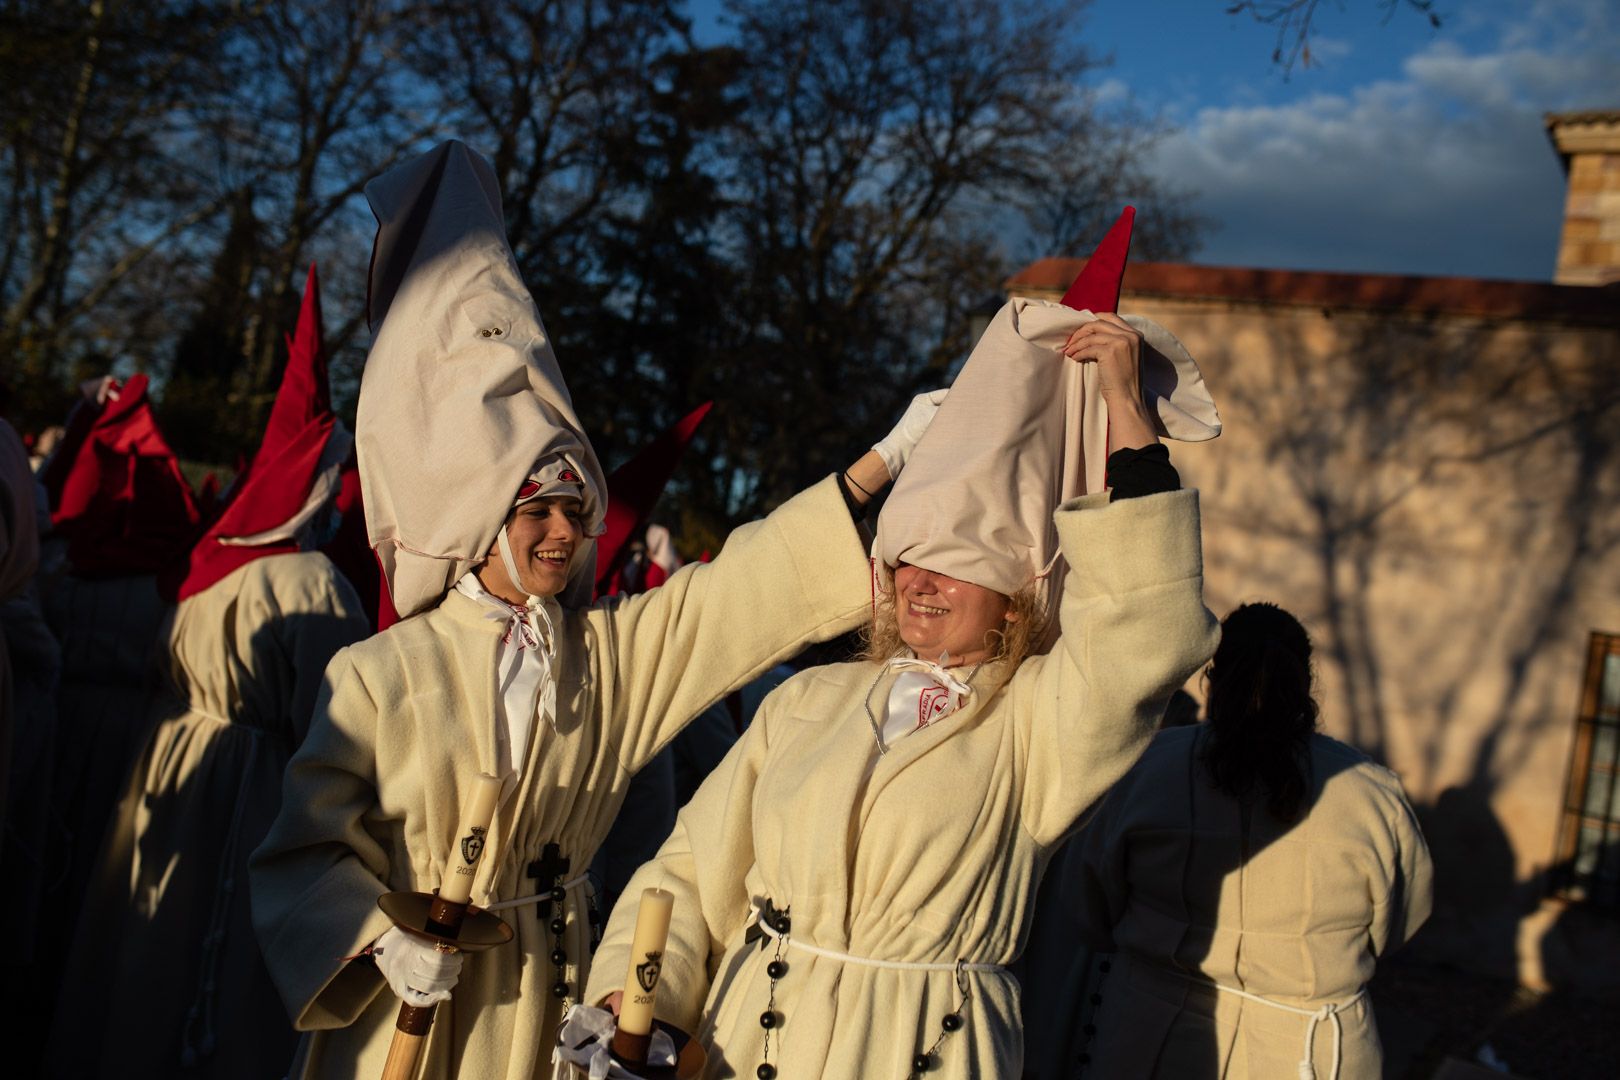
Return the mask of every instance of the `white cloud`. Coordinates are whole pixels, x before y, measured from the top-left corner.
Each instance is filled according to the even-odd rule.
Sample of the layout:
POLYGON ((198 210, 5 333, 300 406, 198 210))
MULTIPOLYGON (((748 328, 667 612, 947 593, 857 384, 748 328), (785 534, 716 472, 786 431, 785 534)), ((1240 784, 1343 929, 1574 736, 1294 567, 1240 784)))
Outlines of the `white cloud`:
POLYGON ((1236 105, 1200 109, 1160 150, 1157 165, 1164 174, 1200 192, 1200 208, 1223 225, 1198 256, 1202 262, 1381 272, 1548 278, 1553 268, 1565 181, 1543 127, 1543 112, 1574 108, 1620 107, 1620 28, 1607 0, 1543 0, 1518 22, 1496 28, 1494 47, 1469 49, 1446 37, 1407 58, 1397 78, 1371 82, 1341 94, 1318 93, 1282 104, 1236 105))
POLYGON ((1122 80, 1116 77, 1110 77, 1101 81, 1091 92, 1093 103, 1099 106, 1105 106, 1119 104, 1129 101, 1132 96, 1131 88, 1122 80))
POLYGON ((1313 34, 1310 41, 1311 66, 1315 67, 1330 68, 1338 66, 1338 62, 1347 58, 1352 54, 1353 48, 1349 41, 1320 34, 1313 34))

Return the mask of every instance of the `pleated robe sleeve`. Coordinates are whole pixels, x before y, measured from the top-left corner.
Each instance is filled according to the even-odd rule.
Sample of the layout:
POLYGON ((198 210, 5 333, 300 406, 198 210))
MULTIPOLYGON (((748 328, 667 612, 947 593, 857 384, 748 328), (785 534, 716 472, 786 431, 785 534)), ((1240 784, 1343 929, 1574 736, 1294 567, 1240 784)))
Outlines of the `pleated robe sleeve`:
POLYGON ((635 774, 699 712, 808 644, 854 628, 869 616, 872 586, 867 554, 834 477, 828 477, 781 505, 767 517, 734 530, 714 563, 684 566, 660 587, 599 610, 614 649, 614 675, 618 689, 610 718, 621 767, 635 774))
POLYGON ((364 826, 364 817, 377 806, 376 746, 379 710, 345 649, 332 659, 313 711, 326 722, 313 725, 285 776, 283 807, 270 841, 255 852, 251 866, 253 919, 265 961, 298 1030, 332 1029, 353 1023, 385 983, 372 963, 340 962, 364 948, 392 924, 376 905, 389 874, 389 855, 364 826), (303 883, 302 890, 284 888, 287 883, 303 883))
POLYGON ((1214 654, 1219 625, 1203 603, 1200 522, 1197 491, 1179 490, 1109 503, 1107 493, 1084 496, 1064 504, 1054 515, 1061 546, 1069 567, 1059 611, 1061 636, 1050 653, 1025 662, 1011 682, 1021 766, 1026 777, 1021 812, 1024 828, 1041 847, 1054 846, 1076 827, 1081 816, 1139 757, 1158 726, 1170 696, 1214 654))
POLYGON ((710 984, 728 942, 734 940, 750 913, 750 897, 745 875, 755 862, 752 819, 757 781, 769 749, 768 716, 779 689, 760 707, 755 720, 678 815, 674 830, 655 856, 631 877, 594 959, 584 1001, 595 1004, 624 987, 635 924, 635 907, 643 889, 657 887, 674 894, 670 933, 662 964, 655 1015, 689 1033, 697 1032, 710 984))

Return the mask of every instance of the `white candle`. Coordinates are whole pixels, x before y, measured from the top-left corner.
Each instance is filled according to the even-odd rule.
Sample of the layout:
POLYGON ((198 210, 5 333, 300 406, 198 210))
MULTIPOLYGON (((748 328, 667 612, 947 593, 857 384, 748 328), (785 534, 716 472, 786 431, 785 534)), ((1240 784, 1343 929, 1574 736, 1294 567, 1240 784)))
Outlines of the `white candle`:
POLYGON ((666 947, 674 899, 672 892, 650 887, 643 892, 639 908, 617 1029, 631 1035, 650 1035, 653 1025, 653 1012, 663 955, 666 947))
POLYGON ((439 893, 440 899, 453 903, 465 904, 469 902, 473 883, 483 851, 502 785, 497 777, 481 773, 476 779, 464 807, 460 825, 456 832, 445 878, 441 883, 439 893))

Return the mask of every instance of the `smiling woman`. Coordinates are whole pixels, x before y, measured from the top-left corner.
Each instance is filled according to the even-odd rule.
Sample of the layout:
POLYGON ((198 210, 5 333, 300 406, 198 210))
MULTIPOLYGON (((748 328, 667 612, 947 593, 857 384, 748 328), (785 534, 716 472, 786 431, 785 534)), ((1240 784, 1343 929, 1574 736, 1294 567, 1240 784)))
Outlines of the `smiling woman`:
MULTIPOLYGON (((462 144, 449 143, 366 185, 379 225, 368 292, 376 332, 363 377, 356 434, 369 532, 401 621, 332 660, 309 722, 309 733, 286 772, 281 813, 252 861, 252 909, 265 961, 298 1028, 309 1032, 295 1076, 377 1076, 384 1071, 400 1003, 437 1006, 417 1076, 435 1080, 455 1075, 526 1080, 548 1074, 555 1034, 590 969, 591 887, 585 871, 624 802, 631 779, 702 709, 810 643, 855 628, 869 611, 866 551, 848 508, 863 501, 829 476, 761 521, 735 530, 712 563, 685 566, 648 593, 589 602, 607 485, 505 234, 499 187, 489 163, 462 144), (513 928, 511 943, 470 957, 440 951, 395 926, 377 904, 379 894, 436 889, 476 839, 456 827, 481 773, 501 781, 470 896, 513 928)), ((878 491, 882 461, 852 464, 847 483, 878 491)))
MULTIPOLYGON (((912 454, 879 518, 874 623, 865 660, 801 671, 767 698, 739 742, 682 811, 671 837, 624 891, 628 897, 653 884, 677 894, 658 998, 662 1018, 703 1038, 712 1075, 761 1077, 1001 1077, 1023 1072, 1017 983, 1006 967, 1017 955, 1041 868, 1081 814, 1139 755, 1170 696, 1213 650, 1213 620, 1203 607, 1196 493, 1181 490, 1159 435, 1211 437, 1217 421, 1189 358, 1172 362, 1168 333, 1109 314, 1104 296, 1089 310, 1015 300, 994 319, 912 454)), ((627 965, 635 905, 614 911, 585 998, 610 1004, 627 965)))
POLYGON ((488 592, 511 604, 522 606, 530 595, 552 597, 562 592, 569 580, 570 565, 584 540, 582 499, 573 495, 548 495, 519 503, 512 511, 486 562, 476 571, 480 581, 488 592), (505 553, 511 551, 510 564, 505 553))
POLYGON ((995 648, 995 639, 1012 619, 1010 598, 989 588, 905 563, 896 568, 894 606, 901 638, 917 656, 934 659, 943 665, 981 663, 995 648))
POLYGON ((875 600, 873 619, 864 630, 864 658, 877 664, 909 651, 947 666, 976 664, 987 660, 1004 661, 1013 669, 1028 656, 1044 630, 1046 618, 1037 589, 1028 586, 1009 597, 981 586, 907 565, 896 570, 896 589, 883 591, 875 600))

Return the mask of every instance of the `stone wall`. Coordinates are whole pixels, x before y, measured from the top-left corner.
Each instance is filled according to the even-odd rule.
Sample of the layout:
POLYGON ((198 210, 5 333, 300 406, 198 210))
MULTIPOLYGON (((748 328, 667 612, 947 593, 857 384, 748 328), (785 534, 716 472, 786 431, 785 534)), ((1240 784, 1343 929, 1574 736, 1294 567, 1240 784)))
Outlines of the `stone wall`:
POLYGON ((1439 872, 1436 918, 1413 951, 1436 960, 1533 983, 1620 980, 1607 962, 1568 972, 1568 943, 1551 948, 1555 918, 1544 905, 1591 630, 1620 631, 1620 325, 1358 310, 1131 293, 1129 279, 1120 310, 1155 318, 1178 335, 1202 367, 1226 424, 1219 440, 1171 449, 1186 482, 1202 491, 1208 603, 1220 616, 1246 600, 1272 599, 1300 615, 1316 641, 1324 728, 1394 767, 1421 814, 1439 872))

